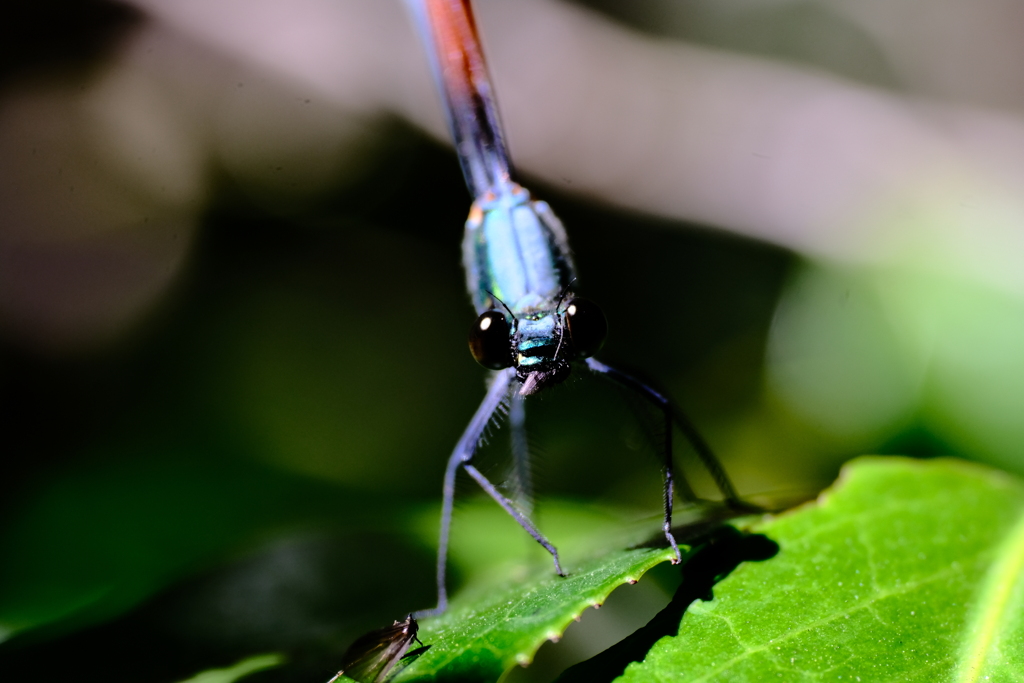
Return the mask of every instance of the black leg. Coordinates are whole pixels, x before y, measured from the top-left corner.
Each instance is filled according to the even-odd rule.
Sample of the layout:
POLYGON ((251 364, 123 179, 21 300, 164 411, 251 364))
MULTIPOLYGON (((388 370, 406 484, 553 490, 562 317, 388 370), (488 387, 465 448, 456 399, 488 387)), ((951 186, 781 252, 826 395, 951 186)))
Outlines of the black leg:
POLYGON ((634 377, 591 358, 585 360, 591 370, 606 377, 619 384, 638 393, 652 403, 664 414, 667 425, 676 424, 693 447, 711 476, 726 502, 739 507, 746 507, 737 494, 727 474, 710 447, 687 417, 670 399, 634 377))
MULTIPOLYGON (((679 552, 670 530, 671 524, 674 490, 677 480, 674 474, 672 451, 672 424, 677 425, 694 448, 728 505, 742 510, 747 507, 739 498, 725 471, 709 446, 692 424, 670 399, 636 378, 589 357, 585 363, 593 371, 628 389, 637 393, 651 403, 661 412, 664 422, 664 508, 665 512, 663 527, 666 537, 678 556, 679 552)), ((681 496, 694 500, 698 500, 684 477, 678 480, 681 496)))
POLYGON ((437 579, 438 601, 436 608, 414 612, 416 619, 439 615, 447 609, 446 571, 450 529, 452 517, 456 477, 459 467, 463 468, 534 538, 552 554, 557 572, 562 574, 556 549, 540 534, 535 525, 512 505, 471 463, 486 428, 509 394, 509 390, 516 375, 513 367, 496 373, 485 397, 456 446, 447 463, 444 480, 442 511, 437 563, 437 579))
POLYGON ((514 375, 514 370, 506 370, 495 374, 487 393, 449 458, 444 477, 442 510, 436 571, 438 598, 437 606, 432 609, 419 611, 413 614, 417 618, 439 615, 447 609, 446 570, 448 546, 455 491, 456 475, 460 466, 471 460, 489 423, 507 395, 514 375))
POLYGON ((467 473, 476 480, 481 487, 504 509, 541 545, 552 555, 556 572, 561 576, 566 576, 561 568, 557 550, 539 531, 530 519, 516 509, 512 502, 502 495, 491 482, 487 479, 472 465, 465 463, 463 466, 467 473))

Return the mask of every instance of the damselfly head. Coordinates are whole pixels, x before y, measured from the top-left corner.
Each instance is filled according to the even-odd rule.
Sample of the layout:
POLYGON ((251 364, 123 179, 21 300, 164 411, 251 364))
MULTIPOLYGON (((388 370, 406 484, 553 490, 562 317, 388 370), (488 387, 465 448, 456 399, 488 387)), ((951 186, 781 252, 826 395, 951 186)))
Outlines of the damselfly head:
POLYGON ((565 380, 571 372, 571 362, 590 357, 599 351, 605 340, 608 329, 606 320, 599 306, 588 299, 573 298, 548 310, 517 317, 510 311, 488 310, 479 316, 470 331, 469 345, 474 358, 483 366, 493 370, 499 370, 514 366, 520 385, 520 394, 526 396, 565 380))
POLYGON ((396 621, 390 626, 369 632, 355 641, 346 651, 342 660, 342 667, 332 682, 343 674, 361 683, 380 683, 385 680, 393 668, 406 656, 413 640, 422 646, 414 652, 421 652, 430 646, 423 646, 417 636, 419 627, 415 618, 411 614, 403 620, 396 621))

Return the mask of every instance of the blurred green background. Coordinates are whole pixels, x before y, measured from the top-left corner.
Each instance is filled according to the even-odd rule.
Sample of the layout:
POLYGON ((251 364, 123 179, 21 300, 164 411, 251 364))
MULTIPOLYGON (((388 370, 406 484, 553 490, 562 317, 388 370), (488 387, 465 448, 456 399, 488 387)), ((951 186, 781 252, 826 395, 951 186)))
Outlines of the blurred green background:
MULTIPOLYGON (((36 268, 19 235, 28 209, 8 205, 0 280, 7 293, 0 346, 4 422, 0 490, 0 679, 59 680, 72 667, 78 680, 170 682, 262 652, 286 652, 293 667, 256 675, 261 680, 317 680, 354 636, 432 604, 434 524, 445 460, 483 394, 485 374, 467 353, 465 335, 473 316, 464 290, 459 243, 469 199, 452 153, 397 116, 379 116, 345 154, 318 168, 286 165, 309 150, 281 147, 282 167, 264 149, 251 152, 261 165, 244 165, 248 148, 211 163, 201 197, 190 204, 195 231, 170 229, 167 240, 187 243, 148 298, 99 334, 68 334, 61 324, 76 314, 55 314, 50 337, 32 325, 33 295, 45 302, 50 280, 12 277, 36 268)), ((601 357, 652 378, 670 391, 713 444, 743 495, 768 498, 813 492, 831 481, 843 461, 859 453, 956 454, 1022 473, 1020 403, 1024 390, 1024 298, 964 274, 925 248, 880 266, 814 258, 690 222, 629 212, 526 175, 533 192, 550 202, 567 227, 580 271, 580 291, 603 306, 612 332, 601 357)), ((541 511, 577 508, 599 521, 604 508, 657 525, 659 472, 634 413, 617 392, 588 377, 579 376, 527 405, 541 511)), ((744 13, 733 4, 592 3, 624 28, 818 68, 885 89, 908 88, 871 34, 824 3, 763 3, 744 13)), ((111 68, 132 36, 153 28, 143 11, 103 2, 52 2, 21 11, 4 29, 3 79, 8 106, 40 82, 75 91, 111 68)), ((675 577, 663 570, 648 587, 616 600, 512 680, 543 680, 628 633, 662 605, 675 577)), ((466 518, 479 494, 466 485, 455 534, 454 584, 473 574, 473 547, 518 534, 510 527, 497 536, 466 518)), ((936 216, 915 207, 878 218, 879 230, 927 234, 936 216)), ((69 240, 52 273, 73 272, 81 241, 69 240)), ((53 182, 54 174, 18 179, 10 170, 3 181, 15 189, 53 182)), ((509 448, 498 434, 486 454, 496 474, 509 448)), ((543 563, 526 541, 509 541, 507 553, 543 563)), ((682 457, 698 491, 713 492, 705 476, 682 457)), ((288 125, 329 126, 334 119, 314 115, 288 125)), ((5 118, 9 139, 29 137, 5 118)))

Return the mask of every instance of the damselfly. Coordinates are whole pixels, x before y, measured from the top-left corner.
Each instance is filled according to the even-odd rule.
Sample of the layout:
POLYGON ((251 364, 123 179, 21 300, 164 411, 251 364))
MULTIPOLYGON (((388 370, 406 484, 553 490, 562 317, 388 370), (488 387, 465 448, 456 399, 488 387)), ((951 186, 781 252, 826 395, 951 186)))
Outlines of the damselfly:
POLYGON ((660 411, 664 433, 663 468, 664 478, 663 531, 679 562, 680 553, 671 530, 673 503, 677 484, 682 495, 696 499, 687 482, 674 475, 671 438, 673 426, 678 426, 693 445, 728 505, 742 507, 727 475, 704 440, 670 399, 637 379, 594 359, 605 339, 608 324, 598 305, 574 294, 575 270, 563 226, 545 202, 535 200, 514 179, 469 0, 408 0, 426 43, 436 81, 443 97, 444 109, 468 188, 475 198, 465 228, 463 255, 469 292, 478 315, 468 340, 472 354, 481 365, 493 371, 486 396, 456 446, 445 471, 437 575, 438 605, 420 615, 439 614, 447 608, 446 571, 448 542, 457 472, 462 468, 540 544, 551 554, 557 574, 564 575, 557 550, 525 514, 472 464, 485 430, 496 414, 508 412, 513 433, 513 456, 519 470, 526 472, 525 439, 516 436, 523 428, 524 398, 564 380, 576 366, 584 367, 638 394, 660 411))

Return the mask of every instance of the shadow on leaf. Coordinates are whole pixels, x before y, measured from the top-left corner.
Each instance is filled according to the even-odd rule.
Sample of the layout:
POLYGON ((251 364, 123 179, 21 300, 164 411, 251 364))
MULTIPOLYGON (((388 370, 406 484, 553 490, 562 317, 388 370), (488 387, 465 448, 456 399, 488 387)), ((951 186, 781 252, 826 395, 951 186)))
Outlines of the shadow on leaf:
POLYGON ((775 556, 779 549, 777 544, 765 536, 757 534, 745 534, 731 527, 722 527, 706 538, 703 546, 681 566, 683 580, 669 604, 644 626, 623 640, 597 655, 567 669, 556 679, 556 683, 566 683, 611 681, 621 675, 630 663, 643 660, 652 646, 664 636, 677 636, 685 610, 696 600, 708 601, 713 599, 713 586, 732 572, 741 563, 747 561, 762 561, 775 556))

